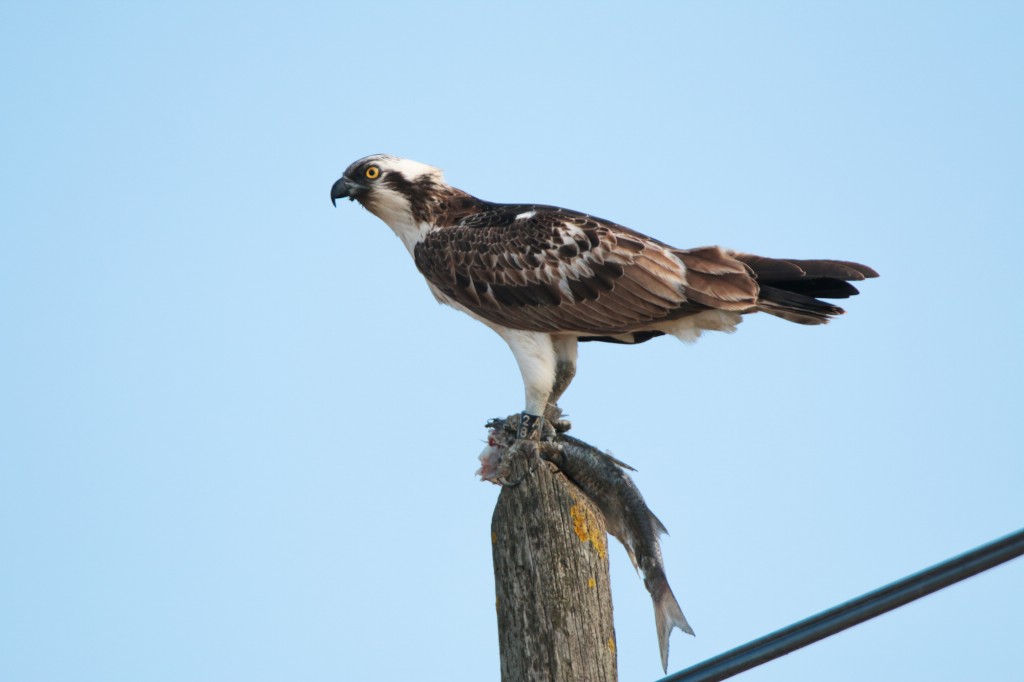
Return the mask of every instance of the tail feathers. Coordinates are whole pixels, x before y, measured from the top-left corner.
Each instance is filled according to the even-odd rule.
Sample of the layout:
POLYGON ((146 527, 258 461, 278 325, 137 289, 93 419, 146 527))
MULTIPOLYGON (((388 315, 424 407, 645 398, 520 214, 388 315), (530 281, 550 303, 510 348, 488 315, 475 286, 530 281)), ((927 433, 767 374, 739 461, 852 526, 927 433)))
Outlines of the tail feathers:
MULTIPOLYGON (((687 301, 698 306, 697 310, 687 310, 687 316, 700 311, 699 306, 743 314, 759 310, 800 324, 823 324, 833 316, 843 314, 843 309, 817 299, 848 298, 860 293, 850 282, 879 276, 873 268, 854 262, 825 259, 808 260, 771 258, 729 250, 715 246, 673 251, 686 268, 683 292, 687 301)), ((629 339, 635 343, 648 339, 629 339)))
POLYGON ((757 309, 787 320, 793 322, 810 325, 827 323, 832 316, 841 315, 845 312, 841 307, 826 303, 810 296, 770 286, 762 285, 757 304, 757 309))
POLYGON ((652 593, 661 658, 663 669, 667 674, 669 646, 669 638, 672 628, 678 628, 683 632, 694 636, 694 634, 668 584, 662 575, 661 582, 652 593))
POLYGON ((859 290, 854 286, 846 281, 835 278, 814 278, 803 280, 791 280, 771 282, 770 286, 780 289, 813 297, 834 299, 839 298, 848 298, 858 294, 859 290))
POLYGON ((848 282, 877 277, 878 273, 870 267, 854 262, 822 259, 817 260, 775 259, 748 254, 736 253, 734 257, 749 267, 760 286, 756 305, 757 309, 790 321, 805 324, 822 324, 828 322, 831 317, 845 313, 841 307, 822 302, 819 298, 834 299, 844 299, 859 294, 858 289, 848 282))
POLYGON ((833 278, 849 281, 858 281, 879 276, 877 272, 868 266, 854 262, 828 259, 803 260, 797 259, 777 259, 743 253, 733 253, 733 257, 749 266, 759 280, 773 282, 800 279, 833 278))

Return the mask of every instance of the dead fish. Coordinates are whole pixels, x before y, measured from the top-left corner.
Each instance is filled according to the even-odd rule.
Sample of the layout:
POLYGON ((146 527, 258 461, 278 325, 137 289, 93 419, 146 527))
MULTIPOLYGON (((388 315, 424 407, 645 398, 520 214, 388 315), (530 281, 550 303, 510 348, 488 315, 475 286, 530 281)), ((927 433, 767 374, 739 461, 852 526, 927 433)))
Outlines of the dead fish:
MULTIPOLYGON (((626 472, 635 470, 616 458, 578 439, 562 433, 555 438, 559 448, 544 448, 542 457, 553 464, 585 494, 603 513, 608 531, 622 543, 634 567, 641 576, 653 602, 663 670, 667 670, 670 631, 675 627, 688 634, 694 635, 668 583, 658 537, 668 532, 662 523, 650 510, 634 482, 626 472)), ((480 455, 481 467, 477 473, 481 478, 495 482, 494 476, 504 452, 514 440, 514 435, 505 428, 505 420, 495 419, 488 423, 489 431, 488 445, 480 455)))

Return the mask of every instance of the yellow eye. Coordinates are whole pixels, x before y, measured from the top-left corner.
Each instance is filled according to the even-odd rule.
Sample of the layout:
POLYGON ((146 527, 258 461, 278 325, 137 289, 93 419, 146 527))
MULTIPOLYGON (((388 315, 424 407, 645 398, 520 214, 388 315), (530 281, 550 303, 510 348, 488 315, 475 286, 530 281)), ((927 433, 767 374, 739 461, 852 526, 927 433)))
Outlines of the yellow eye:
POLYGON ((365 174, 366 178, 373 180, 377 179, 380 175, 380 169, 375 166, 371 166, 366 169, 365 174))

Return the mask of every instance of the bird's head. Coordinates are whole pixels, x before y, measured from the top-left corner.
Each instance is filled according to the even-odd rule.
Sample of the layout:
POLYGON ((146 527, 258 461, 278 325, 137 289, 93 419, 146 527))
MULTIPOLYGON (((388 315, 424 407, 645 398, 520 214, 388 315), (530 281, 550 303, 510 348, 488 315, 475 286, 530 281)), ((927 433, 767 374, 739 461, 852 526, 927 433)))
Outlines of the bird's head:
POLYGON ((441 170, 419 162, 382 154, 366 156, 352 163, 332 186, 330 196, 333 205, 340 197, 357 201, 372 213, 391 225, 402 222, 422 222, 425 214, 439 190, 446 187, 441 170))

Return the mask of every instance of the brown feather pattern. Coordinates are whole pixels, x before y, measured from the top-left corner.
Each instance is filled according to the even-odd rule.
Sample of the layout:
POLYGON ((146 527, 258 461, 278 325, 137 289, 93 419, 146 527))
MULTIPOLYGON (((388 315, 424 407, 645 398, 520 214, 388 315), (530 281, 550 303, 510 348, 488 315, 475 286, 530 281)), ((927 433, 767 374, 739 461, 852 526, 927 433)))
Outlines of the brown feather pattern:
POLYGON ((506 327, 552 333, 573 332, 619 341, 632 332, 636 342, 654 337, 660 324, 711 309, 745 313, 761 310, 798 323, 817 324, 843 312, 839 307, 819 301, 814 297, 846 298, 858 292, 849 282, 877 276, 872 268, 848 261, 776 259, 740 253, 714 246, 680 250, 622 226, 584 214, 551 206, 491 204, 452 189, 452 196, 422 203, 435 227, 414 249, 415 264, 424 276, 447 297, 484 318, 506 327))
POLYGON ((618 334, 693 312, 685 308, 684 268, 665 245, 605 221, 555 207, 484 205, 491 210, 482 210, 430 232, 414 251, 417 268, 448 297, 485 318, 511 328, 550 332, 578 332, 590 334, 618 334), (478 294, 482 290, 492 293, 491 297, 478 294))

